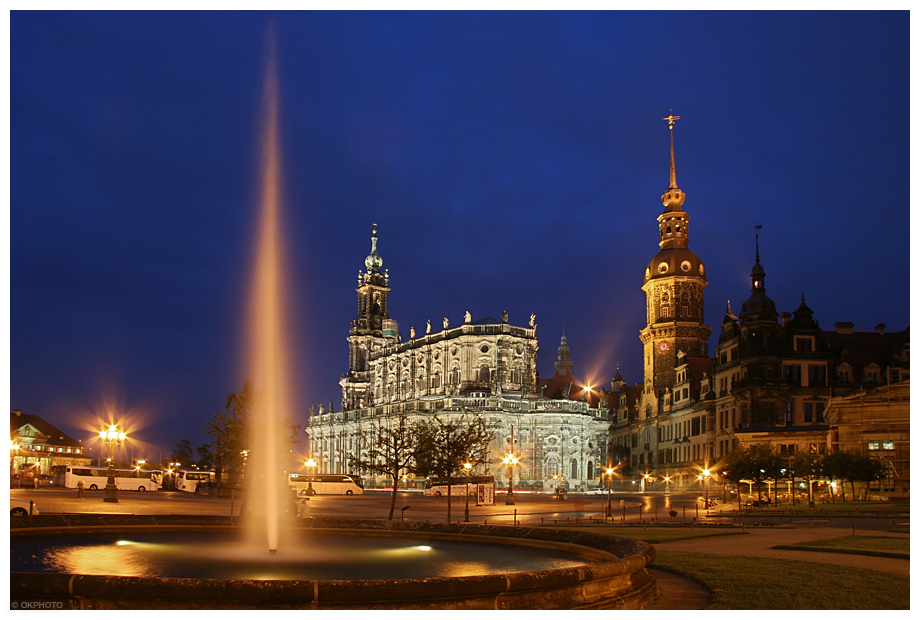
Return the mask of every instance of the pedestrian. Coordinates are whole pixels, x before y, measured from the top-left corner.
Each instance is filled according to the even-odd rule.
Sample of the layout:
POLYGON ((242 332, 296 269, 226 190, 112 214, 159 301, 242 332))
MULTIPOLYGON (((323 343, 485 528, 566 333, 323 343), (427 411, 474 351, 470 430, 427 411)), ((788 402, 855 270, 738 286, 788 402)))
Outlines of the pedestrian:
POLYGON ((84 498, 84 489, 85 487, 84 482, 82 478, 78 480, 77 487, 77 498, 81 498, 80 499, 84 498))
POLYGON ((297 517, 306 519, 310 517, 311 515, 310 507, 307 503, 308 499, 301 499, 297 509, 297 517))

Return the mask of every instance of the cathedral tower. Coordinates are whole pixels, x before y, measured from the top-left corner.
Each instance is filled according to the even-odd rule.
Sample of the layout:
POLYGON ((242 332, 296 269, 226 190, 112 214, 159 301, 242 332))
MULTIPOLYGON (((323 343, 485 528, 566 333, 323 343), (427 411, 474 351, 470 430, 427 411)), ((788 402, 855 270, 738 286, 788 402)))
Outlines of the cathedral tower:
POLYGON ((340 381, 343 391, 343 408, 361 408, 369 402, 367 392, 370 388, 368 380, 368 354, 390 344, 398 342, 398 328, 396 322, 390 319, 388 314, 389 276, 386 270, 381 273, 383 261, 377 250, 377 225, 373 224, 371 240, 371 252, 365 259, 366 273, 358 271, 358 301, 357 316, 351 323, 348 339, 349 345, 349 370, 340 381))
POLYGON ((657 217, 660 238, 659 251, 646 267, 642 288, 647 299, 647 325, 640 333, 644 354, 645 399, 648 404, 675 381, 675 368, 678 352, 682 352, 689 357, 707 357, 711 328, 703 323, 704 305, 704 287, 708 284, 702 260, 689 248, 689 216, 682 208, 686 195, 677 187, 673 133, 674 122, 680 117, 670 115, 664 119, 669 123, 671 145, 670 152, 670 186, 662 196, 664 212, 657 217))

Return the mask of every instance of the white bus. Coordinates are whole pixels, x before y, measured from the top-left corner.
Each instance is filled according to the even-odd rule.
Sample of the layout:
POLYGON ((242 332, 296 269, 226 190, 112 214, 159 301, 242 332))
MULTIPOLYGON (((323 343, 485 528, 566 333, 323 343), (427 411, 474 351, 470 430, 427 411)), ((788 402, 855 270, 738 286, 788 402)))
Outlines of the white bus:
POLYGON ((198 493, 200 488, 203 492, 203 486, 209 486, 214 483, 215 477, 215 472, 211 471, 187 470, 178 470, 176 473, 176 490, 191 493, 198 493))
MULTIPOLYGON (((473 476, 469 477, 450 477, 450 496, 463 496, 467 494, 471 497, 476 497, 478 505, 491 505, 494 501, 494 476, 473 476)), ((424 495, 440 497, 448 495, 448 480, 443 478, 428 478, 425 482, 424 495)))
MULTIPOLYGON (((104 489, 108 481, 109 469, 105 467, 94 467, 74 465, 63 465, 52 467, 53 484, 73 489, 77 488, 78 481, 82 479, 86 490, 104 489)), ((116 468, 114 472, 115 476, 115 484, 118 490, 133 490, 141 492, 159 490, 161 486, 158 476, 158 472, 134 468, 130 469, 116 468)))
POLYGON ((289 474, 289 484, 298 495, 359 495, 364 493, 364 483, 361 477, 354 475, 328 474, 289 474))

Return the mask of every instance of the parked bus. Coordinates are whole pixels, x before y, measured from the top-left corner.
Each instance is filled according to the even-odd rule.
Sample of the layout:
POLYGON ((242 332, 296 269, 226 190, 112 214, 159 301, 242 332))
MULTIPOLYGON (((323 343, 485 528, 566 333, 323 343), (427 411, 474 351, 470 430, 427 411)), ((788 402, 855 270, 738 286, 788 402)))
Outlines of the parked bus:
MULTIPOLYGON (((109 471, 108 467, 93 467, 74 465, 62 465, 52 467, 53 484, 67 488, 77 488, 78 481, 82 479, 86 490, 104 489, 108 482, 109 471)), ((116 487, 120 490, 133 490, 141 492, 159 490, 161 485, 156 479, 157 472, 134 468, 128 469, 116 468, 114 470, 116 487)))
MULTIPOLYGON (((450 494, 453 496, 463 496, 466 492, 472 497, 480 494, 480 487, 486 487, 483 489, 489 497, 494 495, 494 476, 473 476, 469 477, 450 477, 450 494)), ((428 478, 425 482, 424 495, 429 496, 446 496, 448 492, 448 482, 446 478, 428 478)))
POLYGON ((178 470, 176 473, 176 490, 186 492, 193 493, 206 492, 205 489, 214 483, 215 477, 215 472, 211 471, 187 470, 178 470))
POLYGON ((364 481, 360 476, 335 474, 289 474, 289 484, 298 495, 359 495, 364 493, 364 481))

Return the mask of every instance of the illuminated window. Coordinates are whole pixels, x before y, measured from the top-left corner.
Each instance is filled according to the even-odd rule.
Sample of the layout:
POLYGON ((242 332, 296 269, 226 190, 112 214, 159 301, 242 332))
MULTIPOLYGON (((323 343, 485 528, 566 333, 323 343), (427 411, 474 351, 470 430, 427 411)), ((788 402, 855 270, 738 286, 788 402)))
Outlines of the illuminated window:
POLYGON ((894 450, 894 443, 892 442, 882 442, 882 449, 885 450, 894 450))
POLYGON ((878 450, 880 445, 879 442, 868 442, 868 450, 878 450))

